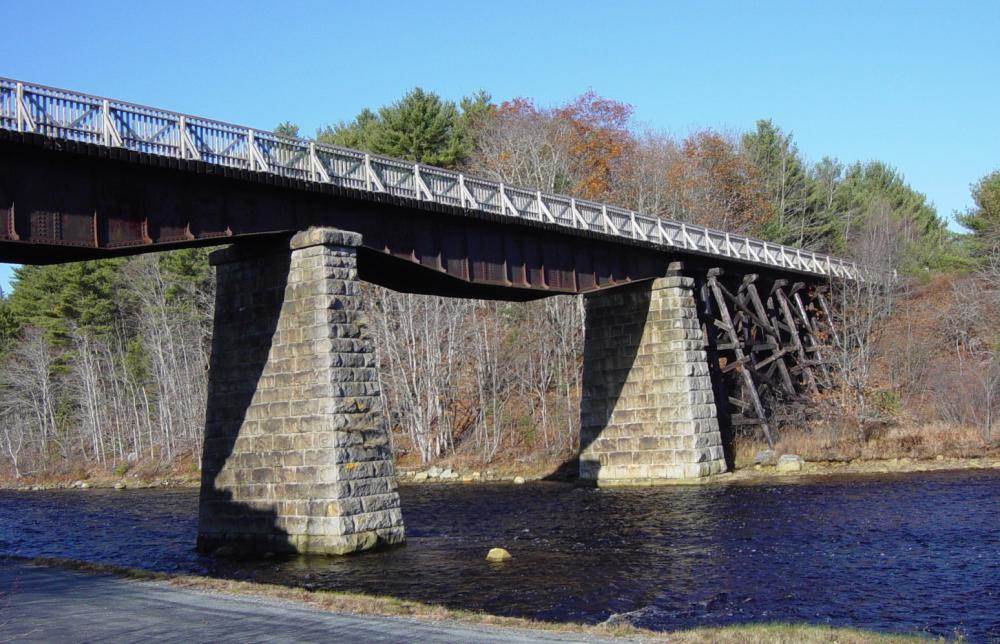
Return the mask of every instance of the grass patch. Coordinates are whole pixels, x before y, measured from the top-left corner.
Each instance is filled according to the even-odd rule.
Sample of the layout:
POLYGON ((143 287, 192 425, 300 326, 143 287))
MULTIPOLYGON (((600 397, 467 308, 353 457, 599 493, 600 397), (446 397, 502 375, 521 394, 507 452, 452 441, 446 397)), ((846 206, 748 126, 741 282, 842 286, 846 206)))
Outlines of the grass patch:
POLYGON ((65 559, 34 558, 17 560, 31 564, 95 574, 108 574, 137 581, 164 583, 173 587, 292 602, 335 613, 413 618, 430 621, 445 621, 462 624, 565 633, 639 641, 721 644, 788 643, 885 643, 922 642, 928 639, 915 636, 890 635, 857 629, 798 624, 770 623, 700 628, 670 632, 658 632, 637 628, 627 624, 589 625, 572 622, 548 622, 522 618, 498 616, 480 612, 452 609, 442 606, 389 597, 339 591, 309 590, 279 585, 199 576, 163 573, 133 568, 65 559))

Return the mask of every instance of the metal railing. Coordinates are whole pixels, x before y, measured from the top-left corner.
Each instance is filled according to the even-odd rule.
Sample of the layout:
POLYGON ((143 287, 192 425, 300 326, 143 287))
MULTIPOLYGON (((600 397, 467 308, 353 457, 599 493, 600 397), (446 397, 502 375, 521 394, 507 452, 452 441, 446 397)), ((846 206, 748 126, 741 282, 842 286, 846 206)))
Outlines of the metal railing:
POLYGON ((854 262, 682 222, 647 215, 610 205, 515 187, 461 173, 264 131, 89 95, 17 81, 0 77, 0 128, 243 169, 444 204, 524 220, 540 222, 651 243, 660 247, 807 273, 851 279, 863 279, 862 270, 854 262))

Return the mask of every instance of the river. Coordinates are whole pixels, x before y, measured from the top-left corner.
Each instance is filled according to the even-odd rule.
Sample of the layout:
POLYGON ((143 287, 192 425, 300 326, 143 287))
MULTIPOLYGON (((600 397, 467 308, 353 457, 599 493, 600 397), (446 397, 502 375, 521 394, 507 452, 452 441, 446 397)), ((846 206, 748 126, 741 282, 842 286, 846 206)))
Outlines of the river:
POLYGON ((599 490, 554 483, 403 486, 401 493, 409 543, 401 548, 340 558, 298 557, 218 561, 194 551, 197 526, 197 490, 95 490, 32 492, 0 491, 0 555, 70 558, 170 572, 195 573, 323 589, 362 591, 505 615, 597 623, 616 613, 627 613, 635 625, 659 630, 760 621, 781 621, 853 626, 902 633, 926 633, 985 642, 1000 637, 1000 471, 973 471, 821 478, 784 483, 684 486, 643 489, 599 490), (505 546, 515 558, 503 565, 484 562, 485 552, 492 546, 505 546))

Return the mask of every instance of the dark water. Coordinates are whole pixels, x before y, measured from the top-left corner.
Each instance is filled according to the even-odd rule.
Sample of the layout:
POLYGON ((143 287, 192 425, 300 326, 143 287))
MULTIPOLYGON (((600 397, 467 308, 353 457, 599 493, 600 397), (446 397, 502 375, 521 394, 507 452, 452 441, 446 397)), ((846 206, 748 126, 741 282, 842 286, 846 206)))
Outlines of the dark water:
POLYGON ((613 613, 633 612, 633 624, 656 629, 774 620, 855 626, 895 632, 925 632, 980 641, 1000 638, 1000 473, 973 471, 869 478, 841 478, 794 484, 676 487, 647 490, 596 490, 553 484, 406 487, 402 493, 409 542, 404 548, 343 558, 301 558, 219 562, 195 553, 197 492, 193 491, 118 491, 0 492, 0 554, 74 558, 167 571, 182 571, 321 588, 359 590, 503 614, 554 620, 602 621, 613 613), (488 547, 507 546, 515 560, 498 566, 483 561, 488 547))

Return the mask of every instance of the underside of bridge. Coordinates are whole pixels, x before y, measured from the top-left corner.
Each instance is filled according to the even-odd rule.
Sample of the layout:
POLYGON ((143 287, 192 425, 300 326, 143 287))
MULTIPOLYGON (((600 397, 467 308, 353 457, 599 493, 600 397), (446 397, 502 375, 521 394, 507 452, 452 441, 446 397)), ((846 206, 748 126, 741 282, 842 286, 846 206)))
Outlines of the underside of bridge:
MULTIPOLYGON (((361 302, 358 269, 362 239, 357 233, 314 227, 288 238, 232 246, 212 254, 218 280, 203 467, 199 544, 208 551, 224 545, 243 551, 286 551, 337 554, 403 541, 403 528, 386 423, 380 412, 375 350, 361 302)), ((775 391, 792 400, 817 386, 816 369, 826 369, 821 357, 823 310, 804 294, 818 295, 817 289, 754 276, 726 276, 721 269, 705 270, 674 262, 661 277, 587 294, 579 478, 601 485, 648 485, 725 473, 724 434, 735 425, 758 425, 770 437, 767 405, 775 391)))
POLYGON ((771 400, 794 401, 825 383, 824 346, 836 339, 820 289, 789 273, 748 272, 742 264, 688 252, 682 259, 650 244, 527 221, 519 222, 389 194, 374 196, 339 187, 0 130, 0 262, 54 263, 196 246, 233 244, 213 254, 218 284, 206 420, 199 545, 208 551, 224 545, 243 550, 342 553, 403 541, 404 535, 385 418, 379 412, 375 351, 358 294, 361 279, 403 292, 522 301, 560 294, 586 294, 586 330, 582 400, 580 478, 602 484, 650 484, 725 472, 724 436, 735 427, 755 424, 770 438, 771 400))

